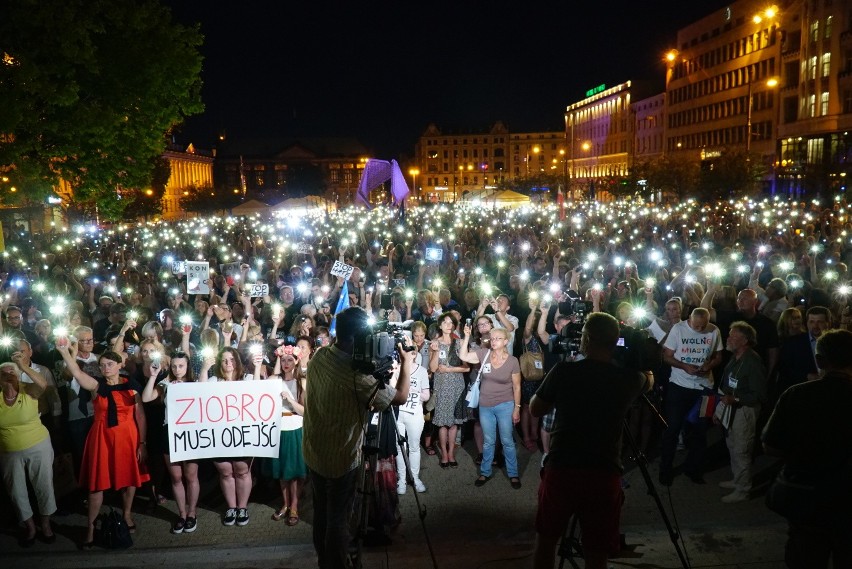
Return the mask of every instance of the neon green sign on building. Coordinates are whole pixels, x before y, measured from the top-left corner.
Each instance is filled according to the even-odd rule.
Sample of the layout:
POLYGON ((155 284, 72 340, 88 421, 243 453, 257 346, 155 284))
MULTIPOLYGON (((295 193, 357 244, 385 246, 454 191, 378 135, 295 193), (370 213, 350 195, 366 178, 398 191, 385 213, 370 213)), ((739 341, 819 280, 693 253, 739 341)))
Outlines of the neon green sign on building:
POLYGON ((605 84, 601 84, 591 89, 586 91, 586 97, 590 97, 603 91, 607 89, 605 84))

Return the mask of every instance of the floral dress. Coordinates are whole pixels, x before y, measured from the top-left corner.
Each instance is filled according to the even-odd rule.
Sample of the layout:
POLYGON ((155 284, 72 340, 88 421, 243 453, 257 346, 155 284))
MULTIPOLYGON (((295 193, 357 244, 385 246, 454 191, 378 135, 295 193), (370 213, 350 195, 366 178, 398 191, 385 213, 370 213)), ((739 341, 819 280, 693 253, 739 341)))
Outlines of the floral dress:
MULTIPOLYGON (((432 384, 435 393, 436 403, 432 421, 433 425, 447 427, 464 423, 465 417, 457 415, 457 404, 462 396, 465 388, 464 374, 459 372, 444 373, 435 372, 432 384)), ((436 339, 432 342, 438 342, 440 347, 439 352, 439 365, 457 367, 463 365, 458 355, 460 343, 458 339, 453 339, 453 345, 443 343, 436 339)))

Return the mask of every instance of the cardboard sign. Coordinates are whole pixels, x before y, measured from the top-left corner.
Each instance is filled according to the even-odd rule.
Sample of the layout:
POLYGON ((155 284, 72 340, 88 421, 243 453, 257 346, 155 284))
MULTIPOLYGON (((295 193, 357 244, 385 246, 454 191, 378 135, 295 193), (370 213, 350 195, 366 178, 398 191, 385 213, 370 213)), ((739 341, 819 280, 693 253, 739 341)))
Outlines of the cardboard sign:
POLYGON ((167 393, 168 440, 171 461, 195 460, 207 458, 256 456, 275 458, 279 456, 282 380, 260 380, 256 381, 237 381, 206 383, 177 383, 169 385, 167 393))
POLYGON ((174 274, 180 274, 186 272, 186 261, 172 261, 171 266, 171 272, 174 274))
POLYGON ((302 254, 310 254, 312 250, 312 248, 308 243, 302 242, 297 244, 297 253, 302 254))
POLYGON ((393 286, 396 287, 405 288, 406 284, 406 279, 393 279, 393 286))
POLYGON ((256 283, 247 285, 249 296, 253 298, 262 297, 269 295, 269 284, 256 283))
POLYGON ((425 252, 425 256, 426 260, 431 261, 441 261, 443 258, 443 249, 439 248, 427 248, 425 252))
POLYGON ((354 267, 346 264, 339 261, 335 261, 333 266, 330 272, 332 275, 341 277, 345 280, 349 280, 354 270, 354 267))
POLYGON ((220 264, 220 274, 226 276, 232 276, 232 277, 240 275, 240 262, 230 263, 220 264))
POLYGON ((186 261, 187 283, 187 294, 209 294, 210 290, 207 282, 210 277, 210 271, 209 262, 205 261, 201 262, 191 261, 186 261))

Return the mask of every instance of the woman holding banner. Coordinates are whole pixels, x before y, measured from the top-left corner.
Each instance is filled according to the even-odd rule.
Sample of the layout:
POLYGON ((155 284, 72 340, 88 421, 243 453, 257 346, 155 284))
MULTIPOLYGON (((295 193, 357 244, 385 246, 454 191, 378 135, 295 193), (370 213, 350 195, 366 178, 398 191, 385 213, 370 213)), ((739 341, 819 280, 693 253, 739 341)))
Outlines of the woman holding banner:
MULTIPOLYGON (((247 507, 252 487, 251 468, 253 457, 227 457, 213 460, 219 476, 220 487, 227 505, 227 509, 222 521, 223 525, 230 526, 236 525, 241 526, 247 525, 250 519, 247 507)), ((199 382, 240 381, 246 379, 239 353, 234 347, 223 347, 214 360, 212 356, 206 357, 202 365, 199 377, 199 382), (209 374, 212 367, 213 375, 209 374)))
POLYGON ((145 432, 147 426, 140 396, 142 389, 139 384, 119 374, 122 363, 122 357, 111 350, 99 356, 98 365, 103 378, 101 382, 82 371, 75 358, 70 352, 67 338, 60 338, 57 343, 57 350, 63 359, 70 374, 75 378, 82 388, 92 392, 95 413, 94 422, 87 436, 80 476, 81 484, 89 489, 88 506, 88 527, 85 541, 80 545, 84 549, 91 549, 94 544, 94 524, 103 502, 103 491, 109 489, 122 490, 123 517, 131 532, 135 531, 131 510, 136 489, 150 479, 144 467, 147 456, 145 432))
POLYGON ((168 426, 167 390, 171 384, 195 381, 188 354, 184 352, 175 352, 171 358, 168 376, 158 382, 159 362, 151 362, 147 381, 142 394, 143 403, 159 400, 165 407, 165 418, 161 444, 164 454, 164 462, 170 476, 173 494, 179 511, 179 516, 172 527, 171 534, 193 533, 197 528, 197 505, 200 492, 200 486, 198 478, 198 463, 193 461, 171 462, 168 426))
POLYGON ((288 526, 295 526, 299 521, 298 506, 300 489, 307 474, 307 470, 302 451, 302 433, 305 386, 299 363, 303 352, 298 346, 285 345, 277 348, 275 353, 278 358, 276 368, 280 367, 280 374, 271 375, 270 379, 283 378, 281 429, 279 451, 279 457, 263 460, 263 475, 279 480, 282 493, 283 506, 271 516, 276 521, 283 519, 288 526))

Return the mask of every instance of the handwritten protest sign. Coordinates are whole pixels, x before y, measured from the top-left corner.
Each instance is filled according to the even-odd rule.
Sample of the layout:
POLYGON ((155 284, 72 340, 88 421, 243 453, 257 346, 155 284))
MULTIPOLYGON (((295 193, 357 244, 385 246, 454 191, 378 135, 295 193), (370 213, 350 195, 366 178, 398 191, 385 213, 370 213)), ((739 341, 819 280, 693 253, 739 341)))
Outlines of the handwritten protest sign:
POLYGON ((312 250, 312 248, 308 243, 304 242, 301 242, 297 244, 297 253, 302 254, 310 254, 312 250))
POLYGON ((278 380, 248 381, 201 383, 196 382, 171 384, 167 391, 167 410, 170 458, 173 462, 207 458, 256 456, 277 458, 279 454, 282 382, 278 380))
POLYGON ((333 266, 330 272, 332 275, 341 277, 345 280, 349 280, 354 270, 354 267, 346 264, 339 261, 335 261, 333 266))
POLYGON ((249 292, 249 296, 253 298, 267 296, 269 293, 269 284, 256 283, 254 284, 248 284, 247 287, 249 292))
POLYGON ((171 262, 171 272, 174 274, 186 273, 186 261, 180 261, 176 260, 171 262))
POLYGON ((210 291, 207 282, 210 277, 210 271, 209 262, 186 261, 187 279, 187 294, 209 294, 210 291))
POLYGON ((220 264, 220 274, 233 277, 240 275, 240 262, 233 262, 231 263, 220 264))

